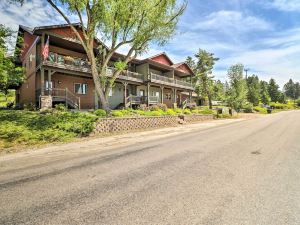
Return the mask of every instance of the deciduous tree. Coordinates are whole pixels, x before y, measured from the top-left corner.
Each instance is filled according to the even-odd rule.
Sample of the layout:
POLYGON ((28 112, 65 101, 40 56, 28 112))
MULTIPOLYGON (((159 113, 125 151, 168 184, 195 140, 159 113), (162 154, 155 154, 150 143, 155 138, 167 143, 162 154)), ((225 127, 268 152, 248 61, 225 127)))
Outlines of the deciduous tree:
POLYGON ((259 105, 260 97, 260 85, 258 76, 254 75, 250 76, 249 76, 246 81, 247 83, 247 90, 248 88, 247 97, 248 101, 254 105, 255 106, 259 105))
POLYGON ((78 38, 86 52, 91 65, 91 69, 96 91, 102 104, 102 109, 109 110, 108 96, 114 82, 125 68, 128 63, 138 55, 146 51, 150 43, 164 44, 174 35, 179 17, 185 11, 186 3, 178 5, 176 0, 149 0, 145 1, 137 0, 95 0, 91 1, 87 0, 46 0, 50 5, 64 18, 78 38), (114 53, 124 46, 129 46, 128 50, 124 57, 120 58, 119 62, 115 64, 115 70, 111 78, 106 78, 106 68, 114 53), (81 27, 80 31, 73 26, 69 14, 64 13, 61 9, 61 4, 69 13, 77 15, 81 27), (109 43, 108 49, 102 46, 94 46, 94 40, 98 33, 109 43), (97 54, 95 54, 95 48, 97 48, 97 54))
POLYGON ((240 110, 246 102, 247 100, 247 87, 246 82, 243 76, 244 66, 241 64, 238 64, 231 66, 228 71, 229 83, 230 86, 228 91, 227 102, 230 107, 232 107, 237 110, 240 110))

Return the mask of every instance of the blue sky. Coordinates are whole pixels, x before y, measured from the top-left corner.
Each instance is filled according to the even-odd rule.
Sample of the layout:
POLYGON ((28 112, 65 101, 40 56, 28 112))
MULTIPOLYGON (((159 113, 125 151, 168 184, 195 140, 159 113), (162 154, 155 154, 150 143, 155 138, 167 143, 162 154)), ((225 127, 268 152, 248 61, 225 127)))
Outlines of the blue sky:
MULTIPOLYGON (((300 0, 209 0, 189 0, 187 9, 181 19, 178 28, 178 33, 167 45, 160 47, 154 45, 144 57, 164 51, 176 62, 183 61, 188 55, 193 55, 201 48, 214 53, 220 59, 217 63, 214 71, 215 77, 222 80, 226 79, 226 72, 230 65, 237 63, 243 63, 246 67, 250 69, 250 74, 254 73, 258 75, 263 79, 268 80, 272 77, 276 79, 281 85, 290 78, 300 81, 300 0)), ((0 1, 0 14, 1 22, 15 30, 21 24, 33 27, 36 26, 64 23, 61 17, 43 0, 28 0, 26 4, 21 8, 17 6, 8 5, 5 1, 0 1)))

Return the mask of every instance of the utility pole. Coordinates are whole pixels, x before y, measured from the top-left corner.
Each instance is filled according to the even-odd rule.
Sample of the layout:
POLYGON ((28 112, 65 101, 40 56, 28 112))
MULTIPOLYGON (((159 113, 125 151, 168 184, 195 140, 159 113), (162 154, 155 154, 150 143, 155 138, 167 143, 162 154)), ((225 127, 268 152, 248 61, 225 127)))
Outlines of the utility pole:
POLYGON ((248 76, 248 71, 251 69, 248 68, 243 70, 246 72, 246 81, 248 76))

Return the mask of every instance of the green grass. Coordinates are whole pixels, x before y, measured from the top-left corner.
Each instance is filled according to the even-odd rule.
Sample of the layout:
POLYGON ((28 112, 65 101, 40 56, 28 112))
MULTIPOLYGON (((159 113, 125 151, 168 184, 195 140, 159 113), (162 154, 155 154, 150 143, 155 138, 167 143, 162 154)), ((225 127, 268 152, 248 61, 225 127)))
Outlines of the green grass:
POLYGON ((0 110, 0 149, 19 146, 27 146, 58 142, 64 142, 75 138, 89 135, 94 128, 94 123, 98 117, 92 114, 88 113, 55 112, 51 113, 45 113, 24 111, 4 110, 0 110))

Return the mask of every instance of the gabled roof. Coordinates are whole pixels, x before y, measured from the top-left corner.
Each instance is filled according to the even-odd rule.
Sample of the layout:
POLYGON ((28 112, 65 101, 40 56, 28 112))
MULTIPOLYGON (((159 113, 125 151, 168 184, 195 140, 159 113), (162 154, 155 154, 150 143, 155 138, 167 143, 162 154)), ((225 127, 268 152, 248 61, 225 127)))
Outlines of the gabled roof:
POLYGON ((23 25, 19 25, 19 31, 20 29, 27 32, 31 34, 33 33, 33 29, 29 27, 23 25))
POLYGON ((161 52, 163 53, 160 53, 156 55, 149 57, 147 59, 155 61, 160 63, 163 64, 170 66, 174 64, 172 61, 165 52, 161 52), (166 60, 165 61, 169 63, 167 64, 162 60, 166 60))
MULTIPOLYGON (((61 28, 70 27, 70 25, 68 24, 61 24, 57 25, 53 25, 45 26, 36 27, 33 29, 33 33, 34 32, 38 30, 53 29, 57 28, 61 28)), ((71 24, 75 27, 81 27, 81 24, 79 23, 73 23, 71 24)))
POLYGON ((189 73, 194 74, 192 70, 188 64, 184 62, 179 62, 181 63, 177 63, 171 66, 179 70, 183 70, 180 68, 184 67, 188 69, 186 70, 189 70, 189 73))

